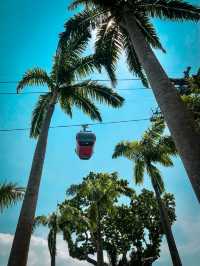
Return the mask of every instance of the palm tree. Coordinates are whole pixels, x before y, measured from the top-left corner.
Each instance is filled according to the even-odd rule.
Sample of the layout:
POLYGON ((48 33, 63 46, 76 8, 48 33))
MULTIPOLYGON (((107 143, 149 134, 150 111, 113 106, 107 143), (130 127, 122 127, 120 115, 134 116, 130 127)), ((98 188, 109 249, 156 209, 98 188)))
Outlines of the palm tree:
POLYGON ((151 180, 156 196, 158 203, 160 211, 160 217, 164 232, 165 232, 172 260, 174 265, 178 266, 182 265, 181 262, 176 245, 172 232, 171 227, 166 209, 163 203, 161 198, 161 194, 164 190, 164 184, 159 169, 154 165, 157 163, 168 167, 174 165, 170 157, 170 156, 176 154, 176 150, 173 142, 170 137, 166 136, 162 136, 164 129, 164 124, 162 120, 157 120, 152 124, 152 128, 146 131, 140 141, 122 142, 116 145, 115 150, 113 154, 113 158, 116 158, 120 156, 123 156, 134 162, 134 174, 135 184, 143 184, 145 169, 151 180))
POLYGON ((115 108, 122 106, 123 98, 109 88, 89 80, 78 82, 78 79, 86 76, 96 69, 101 71, 101 64, 98 60, 98 56, 92 56, 80 57, 85 48, 88 40, 83 33, 78 36, 67 40, 64 44, 60 44, 50 76, 46 71, 39 68, 35 68, 26 72, 16 88, 18 92, 28 85, 47 85, 50 91, 40 97, 33 112, 30 136, 38 139, 33 159, 27 188, 20 215, 10 255, 8 265, 12 266, 16 265, 25 266, 27 261, 28 252, 38 195, 46 149, 49 127, 56 103, 59 102, 62 109, 67 115, 72 116, 72 107, 74 106, 80 109, 92 119, 100 121, 102 120, 100 113, 94 102, 95 101, 109 105, 115 108))
POLYGON ((57 211, 55 214, 55 212, 47 216, 43 215, 35 217, 33 228, 34 229, 40 225, 47 226, 48 226, 49 230, 48 237, 48 246, 50 254, 51 260, 51 266, 55 266, 56 264, 56 240, 57 234, 60 230, 58 221, 59 217, 57 211))
POLYGON ((21 187, 18 187, 17 184, 9 182, 10 183, 4 183, 0 184, 0 211, 2 212, 4 208, 8 208, 9 206, 14 204, 20 200, 22 200, 25 192, 25 188, 21 187))
POLYGON ((90 32, 92 29, 97 28, 97 32, 96 51, 105 49, 107 52, 107 63, 113 69, 121 51, 125 50, 127 60, 130 70, 135 73, 144 80, 144 76, 142 72, 142 68, 144 69, 159 106, 163 114, 176 145, 198 200, 200 201, 200 140, 199 135, 195 128, 194 119, 181 101, 180 96, 173 85, 153 52, 152 48, 157 48, 164 51, 151 20, 151 18, 169 19, 173 21, 185 21, 183 20, 199 21, 200 17, 200 8, 180 0, 87 0, 74 0, 70 7, 72 10, 81 4, 85 4, 86 8, 66 23, 65 35, 76 34, 79 32, 90 32))

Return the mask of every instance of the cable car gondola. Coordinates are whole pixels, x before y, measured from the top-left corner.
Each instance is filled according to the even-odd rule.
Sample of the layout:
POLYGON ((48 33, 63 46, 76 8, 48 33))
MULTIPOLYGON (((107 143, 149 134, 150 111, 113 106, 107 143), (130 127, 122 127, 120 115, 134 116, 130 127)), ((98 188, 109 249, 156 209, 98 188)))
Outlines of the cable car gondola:
POLYGON ((85 160, 86 160, 90 159, 93 153, 94 145, 96 141, 96 137, 95 134, 90 131, 86 130, 88 126, 87 125, 83 125, 83 130, 78 133, 77 132, 76 139, 76 152, 80 159, 85 160))

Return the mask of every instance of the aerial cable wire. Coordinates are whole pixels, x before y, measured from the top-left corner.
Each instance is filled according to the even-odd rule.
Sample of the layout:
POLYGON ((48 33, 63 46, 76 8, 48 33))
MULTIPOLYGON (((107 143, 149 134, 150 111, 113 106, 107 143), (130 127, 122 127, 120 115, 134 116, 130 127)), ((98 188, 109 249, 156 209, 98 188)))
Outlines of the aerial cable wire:
MULTIPOLYGON (((134 122, 147 121, 151 119, 149 118, 142 118, 138 119, 123 120, 115 121, 102 122, 90 123, 85 123, 78 124, 64 125, 50 126, 49 128, 51 129, 62 128, 79 127, 85 125, 89 126, 104 125, 114 124, 129 123, 134 122)), ((12 128, 8 129, 0 129, 0 132, 4 132, 21 131, 26 131, 31 129, 29 128, 12 128)))

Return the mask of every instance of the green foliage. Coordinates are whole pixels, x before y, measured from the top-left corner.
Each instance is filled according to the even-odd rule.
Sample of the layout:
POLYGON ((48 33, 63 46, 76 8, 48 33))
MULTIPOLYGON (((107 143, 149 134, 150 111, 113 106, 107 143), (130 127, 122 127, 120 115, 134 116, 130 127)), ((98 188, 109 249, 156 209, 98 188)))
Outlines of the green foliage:
POLYGON ((45 119, 49 104, 49 103, 52 98, 52 93, 50 92, 40 96, 38 102, 37 102, 32 114, 31 128, 30 133, 30 137, 37 138, 40 133, 41 127, 44 120, 45 119))
POLYGON ((116 145, 113 155, 113 158, 121 157, 122 156, 132 161, 134 165, 134 175, 135 183, 139 184, 143 183, 144 174, 146 170, 151 179, 154 179, 159 186, 160 192, 164 191, 164 184, 162 179, 161 174, 154 164, 158 163, 166 167, 173 166, 173 163, 170 157, 173 155, 176 155, 177 152, 174 144, 172 140, 169 136, 163 136, 164 128, 165 128, 163 119, 156 119, 148 130, 146 130, 141 140, 139 141, 125 142, 121 142, 116 145))
POLYGON ((0 184, 0 211, 2 212, 4 208, 7 208, 12 205, 16 203, 17 201, 22 200, 25 192, 25 188, 21 187, 18 187, 17 184, 9 182, 10 183, 4 183, 0 184))
POLYGON ((95 82, 89 81, 79 82, 80 78, 84 78, 96 70, 100 72, 104 64, 104 62, 101 56, 96 54, 82 57, 82 54, 85 49, 91 34, 83 32, 76 35, 67 35, 67 33, 61 33, 59 44, 50 76, 43 70, 39 68, 35 68, 26 72, 16 88, 18 92, 28 85, 47 85, 50 92, 40 96, 33 112, 31 127, 30 136, 36 138, 39 136, 45 118, 48 110, 49 106, 59 102, 61 107, 66 114, 72 117, 72 110, 74 106, 80 109, 93 120, 103 121, 101 115, 95 103, 102 103, 117 108, 122 106, 124 99, 110 88, 95 82))
MULTIPOLYGON (((157 201, 153 192, 144 189, 140 195, 136 195, 134 191, 129 187, 127 181, 119 179, 117 173, 108 174, 106 173, 96 173, 91 172, 88 176, 84 178, 81 184, 77 185, 72 185, 67 191, 67 199, 58 206, 61 214, 59 226, 63 233, 65 239, 68 243, 69 252, 71 256, 80 260, 86 260, 96 266, 96 261, 89 256, 96 254, 96 244, 99 239, 97 234, 100 225, 101 238, 103 250, 107 252, 109 260, 109 265, 114 266, 142 265, 142 263, 150 258, 154 261, 159 257, 161 240, 162 240, 163 232, 161 228, 160 217, 157 201), (121 195, 128 197, 125 204, 121 204, 121 195)), ((164 193, 163 200, 168 212, 169 218, 171 225, 175 220, 175 204, 173 195, 164 193)))
POLYGON ((114 72, 116 68, 116 64, 120 54, 124 50, 126 54, 128 66, 131 71, 142 80, 144 86, 148 86, 147 80, 146 78, 128 34, 123 26, 123 20, 126 15, 126 12, 131 13, 137 24, 141 30, 149 44, 154 48, 160 49, 165 52, 164 48, 163 48, 155 29, 150 19, 156 17, 163 19, 168 19, 178 21, 188 20, 195 21, 200 21, 200 9, 188 3, 178 0, 155 0, 151 1, 147 0, 138 1, 134 0, 102 0, 104 1, 96 0, 74 0, 69 8, 74 9, 80 5, 84 5, 85 9, 77 14, 65 24, 65 32, 66 36, 73 35, 78 35, 79 33, 90 34, 92 30, 97 29, 97 37, 95 46, 97 55, 103 53, 106 55, 104 65, 114 85, 116 83, 114 72))
MULTIPOLYGON (((109 255, 111 265, 124 265, 122 266, 135 265, 143 265, 143 262, 147 260, 153 262, 159 257, 161 240, 162 240, 163 232, 161 228, 160 219, 159 221, 160 216, 156 198, 154 196, 153 192, 144 189, 141 194, 132 196, 130 204, 117 206, 115 211, 112 216, 107 215, 103 223, 104 237, 104 246, 109 255), (117 264, 114 264, 113 261, 118 262, 117 264), (126 256, 128 260, 124 260, 126 256), (120 255, 123 257, 120 259, 120 255)), ((170 194, 164 194, 163 200, 168 210, 170 222, 173 223, 175 220, 175 204, 173 196, 170 194)))
MULTIPOLYGON (((177 89, 181 96, 181 98, 188 109, 190 110, 195 122, 196 129, 200 132, 200 67, 196 74, 191 75, 190 77, 190 71, 191 67, 188 67, 186 71, 184 71, 185 76, 184 78, 176 79, 171 79, 174 83, 177 89)), ((160 110, 157 110, 153 116, 151 121, 161 120, 165 121, 164 120, 164 118, 160 110)), ((173 145, 174 145, 172 140, 170 136, 168 139, 172 146, 173 145)))

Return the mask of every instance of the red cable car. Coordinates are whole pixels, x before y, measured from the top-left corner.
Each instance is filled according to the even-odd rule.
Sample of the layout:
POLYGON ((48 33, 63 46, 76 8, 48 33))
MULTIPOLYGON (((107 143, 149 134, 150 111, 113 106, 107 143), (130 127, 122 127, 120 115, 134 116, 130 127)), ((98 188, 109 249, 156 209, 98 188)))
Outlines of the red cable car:
POLYGON ((95 134, 90 131, 87 131, 86 128, 88 127, 87 125, 83 125, 83 131, 80 131, 76 136, 76 152, 80 159, 85 160, 86 160, 90 159, 93 153, 94 145, 96 141, 96 137, 95 134))

